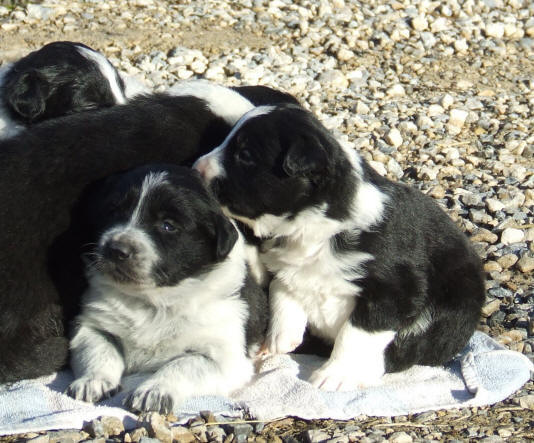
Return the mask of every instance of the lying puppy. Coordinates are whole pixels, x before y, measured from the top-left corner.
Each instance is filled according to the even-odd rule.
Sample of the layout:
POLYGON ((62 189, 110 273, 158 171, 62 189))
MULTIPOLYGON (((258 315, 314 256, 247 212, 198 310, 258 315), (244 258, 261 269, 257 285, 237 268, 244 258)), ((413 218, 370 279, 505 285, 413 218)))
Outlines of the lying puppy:
POLYGON ((205 189, 198 175, 188 168, 159 165, 143 167, 107 179, 89 194, 85 222, 92 247, 87 254, 87 273, 89 287, 82 300, 82 311, 76 321, 75 335, 71 341, 71 365, 76 379, 67 390, 76 399, 95 402, 117 390, 124 374, 148 372, 153 374, 127 397, 125 404, 136 412, 152 410, 169 413, 187 397, 206 394, 227 394, 246 383, 254 371, 246 350, 254 354, 263 340, 268 322, 267 296, 248 275, 243 240, 234 225, 223 215, 217 202, 205 189))
POLYGON ((265 349, 271 353, 288 353, 301 343, 306 325, 312 333, 334 344, 329 360, 313 374, 310 381, 323 390, 349 390, 376 383, 385 372, 401 371, 415 364, 442 365, 463 348, 477 325, 485 291, 480 261, 467 239, 434 201, 406 185, 392 182, 380 176, 353 150, 344 149, 310 113, 296 106, 257 107, 243 117, 220 146, 197 161, 195 167, 215 192, 226 213, 250 226, 257 237, 264 238, 262 260, 274 277, 270 285, 271 322, 265 349))
POLYGON ((204 87, 201 83, 197 89, 191 88, 187 95, 175 96, 164 94, 137 97, 127 104, 51 119, 32 126, 13 137, 0 142, 0 263, 0 383, 49 374, 61 368, 67 361, 68 343, 63 327, 76 312, 79 294, 84 291, 85 283, 75 244, 77 233, 69 231, 70 214, 83 189, 89 184, 114 173, 152 162, 164 162, 189 165, 202 154, 221 143, 236 120, 254 106, 243 95, 223 87, 213 87, 211 94, 204 98, 204 87))
POLYGON ((100 53, 82 44, 65 41, 61 41, 48 44, 15 62, 2 67, 0 71, 0 138, 11 137, 28 125, 47 119, 100 107, 105 107, 126 103, 125 83, 111 63, 100 53))

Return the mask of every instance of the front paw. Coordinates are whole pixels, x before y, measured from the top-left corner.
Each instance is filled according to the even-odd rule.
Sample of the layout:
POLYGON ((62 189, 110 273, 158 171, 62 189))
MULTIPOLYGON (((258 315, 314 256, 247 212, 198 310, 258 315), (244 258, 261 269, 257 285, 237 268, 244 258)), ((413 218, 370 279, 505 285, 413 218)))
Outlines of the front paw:
POLYGON ((384 371, 379 368, 363 368, 337 361, 328 361, 313 372, 309 380, 312 385, 317 388, 326 391, 352 391, 379 384, 384 371))
POLYGON ((259 355, 274 354, 283 354, 288 353, 294 350, 302 343, 304 334, 304 328, 297 327, 289 324, 282 328, 278 327, 274 328, 270 331, 264 344, 259 351, 259 355))
POLYGON ((145 386, 141 385, 124 400, 124 405, 131 410, 138 412, 155 411, 164 414, 172 413, 174 406, 178 403, 174 396, 163 387, 156 384, 157 385, 145 386))
POLYGON ((88 402, 96 402, 104 399, 109 398, 118 392, 120 388, 119 385, 113 383, 108 380, 90 377, 81 377, 72 382, 67 389, 66 393, 77 400, 80 400, 88 402))

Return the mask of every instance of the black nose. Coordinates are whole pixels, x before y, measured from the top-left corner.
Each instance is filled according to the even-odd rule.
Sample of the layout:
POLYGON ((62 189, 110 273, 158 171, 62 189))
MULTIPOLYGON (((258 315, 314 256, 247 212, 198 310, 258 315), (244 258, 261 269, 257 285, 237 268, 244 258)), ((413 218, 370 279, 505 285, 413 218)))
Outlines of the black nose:
POLYGON ((124 261, 128 259, 132 256, 133 250, 131 246, 123 242, 110 240, 104 245, 103 252, 104 257, 114 261, 124 261))

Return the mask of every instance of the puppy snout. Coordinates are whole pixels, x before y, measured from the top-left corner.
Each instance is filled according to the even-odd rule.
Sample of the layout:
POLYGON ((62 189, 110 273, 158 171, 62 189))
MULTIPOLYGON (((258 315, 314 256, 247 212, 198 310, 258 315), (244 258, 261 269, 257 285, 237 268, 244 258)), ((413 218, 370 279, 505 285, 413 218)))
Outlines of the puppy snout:
POLYGON ((217 160, 216 156, 208 154, 208 155, 203 156, 196 161, 193 166, 200 174, 205 183, 209 183, 216 177, 222 174, 222 169, 217 160))
POLYGON ((108 259, 116 262, 120 262, 125 261, 132 257, 134 253, 134 249, 132 245, 122 241, 110 240, 104 245, 103 252, 104 257, 108 259))

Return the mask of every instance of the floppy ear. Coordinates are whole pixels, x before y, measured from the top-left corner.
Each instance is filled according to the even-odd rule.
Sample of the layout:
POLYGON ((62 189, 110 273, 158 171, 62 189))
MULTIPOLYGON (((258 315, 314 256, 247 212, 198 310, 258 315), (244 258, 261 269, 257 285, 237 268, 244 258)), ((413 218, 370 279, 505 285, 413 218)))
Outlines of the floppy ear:
POLYGON ((216 255, 217 259, 221 259, 227 256, 232 249, 238 238, 238 233, 234 225, 230 221, 227 217, 222 214, 216 214, 215 223, 215 227, 217 239, 216 250, 216 255))
POLYGON ((328 160, 327 152, 321 143, 316 137, 311 136, 309 137, 301 137, 292 143, 287 152, 283 162, 283 170, 290 176, 307 176, 320 171, 326 169, 328 160))
POLYGON ((7 91, 6 99, 14 111, 22 117, 31 122, 44 113, 46 106, 46 99, 49 95, 49 85, 45 77, 36 70, 31 70, 20 75, 6 87, 7 91))

